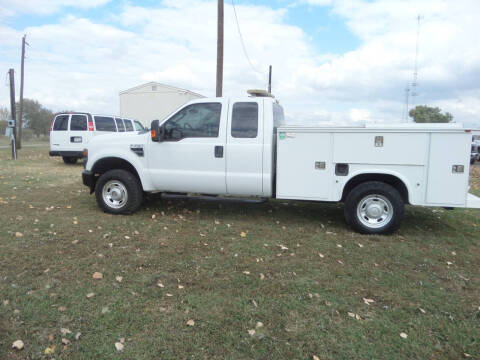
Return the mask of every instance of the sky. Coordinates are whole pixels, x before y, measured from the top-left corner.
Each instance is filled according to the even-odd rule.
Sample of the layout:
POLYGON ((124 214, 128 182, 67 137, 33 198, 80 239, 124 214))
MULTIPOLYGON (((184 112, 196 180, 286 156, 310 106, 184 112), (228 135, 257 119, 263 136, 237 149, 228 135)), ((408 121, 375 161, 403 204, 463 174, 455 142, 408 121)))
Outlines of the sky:
MULTIPOLYGON (((273 65, 272 91, 283 106, 290 123, 327 123, 340 124, 364 122, 385 123, 405 121, 406 100, 405 89, 413 83, 417 33, 417 16, 421 15, 419 38, 417 96, 409 97, 410 108, 415 105, 437 106, 453 114, 455 121, 480 129, 480 52, 478 48, 478 25, 480 21, 480 0, 268 0, 225 0, 225 37, 224 96, 243 96, 248 89, 267 87, 268 65, 273 65), (247 55, 243 51, 232 4, 234 3, 247 55)), ((19 92, 21 41, 23 34, 27 35, 24 97, 37 100, 52 111, 70 110, 117 114, 119 110, 119 92, 149 81, 156 81, 210 96, 215 96, 216 42, 216 1, 200 0, 143 0, 139 1, 115 0, 0 0, 0 74, 6 75, 9 68, 15 68, 17 99, 19 92)), ((10 107, 7 80, 0 85, 0 106, 10 107)))

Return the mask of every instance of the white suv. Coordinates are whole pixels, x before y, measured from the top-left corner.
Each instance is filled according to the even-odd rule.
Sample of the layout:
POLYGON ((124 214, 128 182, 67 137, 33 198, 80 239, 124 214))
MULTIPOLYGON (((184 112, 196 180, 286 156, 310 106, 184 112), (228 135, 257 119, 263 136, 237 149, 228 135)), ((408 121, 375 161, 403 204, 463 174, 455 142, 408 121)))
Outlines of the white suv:
POLYGON ((61 113, 57 114, 52 122, 50 134, 50 156, 61 156, 66 164, 74 164, 83 157, 83 150, 85 146, 94 136, 116 132, 121 133, 139 131, 144 129, 142 124, 137 121, 117 117, 108 115, 93 115, 89 113, 74 112, 72 113, 61 113))

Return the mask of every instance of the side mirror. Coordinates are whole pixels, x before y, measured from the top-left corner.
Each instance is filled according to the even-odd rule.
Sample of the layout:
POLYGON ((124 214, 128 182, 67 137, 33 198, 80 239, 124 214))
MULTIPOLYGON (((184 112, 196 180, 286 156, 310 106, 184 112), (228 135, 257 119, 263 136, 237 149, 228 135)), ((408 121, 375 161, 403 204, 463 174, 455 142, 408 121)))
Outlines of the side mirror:
POLYGON ((151 138, 153 142, 159 142, 159 120, 153 120, 151 123, 151 138))
POLYGON ((151 137, 153 142, 162 142, 164 139, 165 129, 163 125, 161 126, 160 127, 159 120, 153 120, 151 124, 151 128, 150 133, 151 131, 151 137))

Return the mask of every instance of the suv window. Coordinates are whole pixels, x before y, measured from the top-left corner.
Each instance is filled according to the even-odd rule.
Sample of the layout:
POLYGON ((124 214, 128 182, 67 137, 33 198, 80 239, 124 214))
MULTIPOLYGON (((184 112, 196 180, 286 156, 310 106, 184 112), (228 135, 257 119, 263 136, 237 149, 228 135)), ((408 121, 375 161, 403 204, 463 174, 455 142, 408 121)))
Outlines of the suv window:
POLYGON ((68 121, 69 115, 60 115, 55 118, 53 130, 56 131, 67 131, 68 127, 68 121))
POLYGON ((222 103, 198 103, 187 106, 178 112, 165 123, 165 127, 166 139, 177 140, 190 137, 218 137, 222 103))
POLYGON ((125 132, 125 127, 123 122, 122 119, 116 118, 115 119, 117 126, 119 132, 125 132))
POLYGON ((237 138, 256 138, 258 133, 258 103, 254 102, 238 102, 233 105, 232 114, 232 118, 231 133, 232 137, 237 138))
POLYGON ((95 120, 96 130, 99 131, 103 131, 116 132, 117 130, 113 119, 112 117, 94 116, 95 120))
POLYGON ((145 129, 143 125, 138 121, 134 121, 134 123, 136 131, 143 131, 145 129))
POLYGON ((70 122, 70 130, 75 131, 87 131, 88 127, 87 122, 87 117, 84 115, 72 115, 70 122))
POLYGON ((134 130, 131 120, 125 119, 123 119, 125 125, 126 131, 134 131, 134 130))

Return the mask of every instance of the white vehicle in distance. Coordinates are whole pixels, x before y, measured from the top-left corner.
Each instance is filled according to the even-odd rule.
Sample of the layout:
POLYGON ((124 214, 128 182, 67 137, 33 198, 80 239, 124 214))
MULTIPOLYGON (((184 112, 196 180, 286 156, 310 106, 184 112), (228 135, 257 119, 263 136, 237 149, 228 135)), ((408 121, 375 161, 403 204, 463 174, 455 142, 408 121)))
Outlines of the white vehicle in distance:
POLYGON ((284 126, 283 108, 270 94, 257 91, 248 98, 205 98, 191 101, 161 122, 157 119, 151 123, 151 133, 122 136, 106 136, 92 140, 87 144, 84 155, 87 160, 82 174, 83 182, 95 194, 99 207, 112 214, 129 214, 139 209, 145 192, 221 195, 326 202, 344 202, 345 221, 357 232, 372 234, 388 234, 398 229, 404 216, 404 204, 464 208, 480 208, 480 198, 468 193, 471 132, 457 124, 411 124, 345 127, 284 126))
POLYGON ((55 116, 52 122, 50 134, 50 156, 61 156, 66 164, 75 164, 77 160, 82 158, 85 145, 94 137, 100 135, 114 133, 144 131, 143 125, 137 121, 129 119, 124 119, 108 115, 93 115, 89 113, 73 112, 71 113, 60 113, 55 116))

